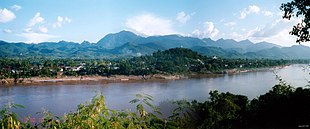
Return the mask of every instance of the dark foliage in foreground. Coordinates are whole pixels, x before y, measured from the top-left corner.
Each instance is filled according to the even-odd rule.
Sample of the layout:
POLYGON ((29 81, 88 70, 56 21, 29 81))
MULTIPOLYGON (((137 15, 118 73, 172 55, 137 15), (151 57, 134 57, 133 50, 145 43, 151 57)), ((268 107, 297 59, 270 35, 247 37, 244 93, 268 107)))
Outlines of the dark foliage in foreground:
POLYGON ((301 22, 297 23, 297 25, 293 26, 292 31, 291 29, 290 34, 296 36, 297 38, 296 42, 298 43, 305 42, 309 42, 310 40, 309 30, 310 26, 310 4, 309 0, 292 0, 291 2, 283 3, 280 8, 283 12, 284 10, 283 18, 286 19, 290 20, 292 18, 296 16, 296 17, 300 17, 302 18, 301 22))
POLYGON ((288 128, 309 127, 310 123, 310 88, 293 88, 281 81, 280 84, 275 85, 270 91, 265 94, 258 97, 250 101, 244 96, 240 95, 236 95, 229 93, 219 93, 216 91, 210 92, 210 99, 204 102, 199 102, 195 101, 189 102, 180 101, 179 104, 183 105, 182 111, 186 110, 187 112, 177 119, 179 123, 182 127, 189 128, 193 127, 198 128, 260 128, 288 128))
MULTIPOLYGON (((173 115, 166 119, 161 118, 160 115, 159 109, 151 104, 152 98, 151 96, 144 94, 138 94, 135 99, 130 102, 136 104, 136 111, 131 111, 127 110, 119 111, 107 109, 102 95, 95 96, 92 101, 85 104, 86 105, 81 104, 74 113, 70 113, 61 117, 54 116, 50 113, 45 113, 42 123, 36 124, 35 126, 29 122, 24 122, 20 121, 15 113, 10 111, 10 108, 5 108, 0 111, 0 128, 131 128, 203 128, 216 129, 239 128, 288 128, 309 127, 310 123, 310 88, 293 88, 280 79, 280 83, 276 85, 269 91, 265 94, 258 97, 250 101, 246 96, 240 95, 235 95, 228 92, 226 93, 220 93, 217 91, 211 91, 209 99, 203 102, 181 100, 175 102, 178 106, 174 111, 173 115), (147 111, 145 106, 146 106, 153 111, 147 111)), ((13 105, 14 108, 20 105, 13 105)))

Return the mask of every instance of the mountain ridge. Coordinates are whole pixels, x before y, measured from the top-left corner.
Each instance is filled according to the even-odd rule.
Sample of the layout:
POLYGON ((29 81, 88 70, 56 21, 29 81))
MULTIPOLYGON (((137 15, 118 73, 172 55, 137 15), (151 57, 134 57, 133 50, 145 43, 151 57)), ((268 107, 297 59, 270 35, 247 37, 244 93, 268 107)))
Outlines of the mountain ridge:
POLYGON ((236 41, 232 39, 223 39, 213 40, 209 38, 199 39, 199 38, 176 35, 153 36, 143 37, 129 31, 119 31, 121 32, 108 34, 101 39, 96 43, 91 43, 87 41, 80 43, 66 41, 52 42, 44 42, 37 44, 29 44, 21 42, 17 43, 9 43, 4 41, 0 41, 0 57, 22 57, 45 56, 51 56, 57 58, 100 58, 123 57, 127 57, 138 56, 152 53, 159 50, 165 50, 178 47, 192 49, 208 56, 220 56, 226 58, 261 58, 284 59, 310 59, 304 55, 310 55, 310 47, 300 45, 296 45, 289 47, 282 47, 282 46, 267 42, 254 43, 249 40, 236 41))

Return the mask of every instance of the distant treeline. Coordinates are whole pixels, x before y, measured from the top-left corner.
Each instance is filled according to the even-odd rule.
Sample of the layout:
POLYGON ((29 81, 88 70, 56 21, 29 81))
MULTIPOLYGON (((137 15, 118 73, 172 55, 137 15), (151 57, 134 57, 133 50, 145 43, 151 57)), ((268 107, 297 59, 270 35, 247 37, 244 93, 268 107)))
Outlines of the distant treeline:
POLYGON ((146 55, 138 57, 118 59, 117 60, 95 59, 62 59, 30 58, 0 58, 0 79, 11 78, 15 78, 44 77, 71 76, 96 75, 104 76, 117 75, 138 75, 163 74, 183 74, 200 73, 204 74, 209 73, 225 73, 226 70, 233 69, 251 69, 284 65, 300 63, 309 63, 309 60, 282 60, 260 59, 226 59, 215 56, 211 57, 203 56, 192 50, 184 48, 174 48, 168 50, 155 52, 151 55, 146 55))

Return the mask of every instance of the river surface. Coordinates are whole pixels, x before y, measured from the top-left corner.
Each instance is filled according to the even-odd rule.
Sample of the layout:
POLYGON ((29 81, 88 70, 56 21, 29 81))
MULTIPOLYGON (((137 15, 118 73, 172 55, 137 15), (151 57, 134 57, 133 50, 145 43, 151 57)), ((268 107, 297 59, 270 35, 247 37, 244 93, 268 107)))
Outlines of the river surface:
POLYGON ((135 107, 128 102, 135 98, 135 94, 140 93, 145 93, 154 97, 153 105, 160 105, 169 100, 178 100, 182 99, 203 101, 207 99, 209 95, 207 94, 212 90, 217 90, 221 92, 230 92, 236 94, 246 95, 250 100, 262 94, 266 93, 273 86, 279 82, 275 78, 275 73, 283 78, 283 79, 294 87, 305 87, 310 79, 309 71, 303 69, 307 65, 292 65, 279 69, 265 70, 254 72, 242 73, 230 75, 224 75, 219 77, 207 78, 201 78, 177 80, 172 80, 161 82, 147 82, 125 83, 91 84, 58 85, 30 86, 22 86, 0 87, 0 107, 1 107, 10 103, 22 104, 25 108, 14 109, 22 118, 28 115, 35 116, 36 112, 41 112, 46 109, 52 112, 56 115, 61 115, 66 112, 75 111, 78 104, 90 101, 92 97, 101 92, 105 97, 106 103, 109 108, 120 110, 135 107))

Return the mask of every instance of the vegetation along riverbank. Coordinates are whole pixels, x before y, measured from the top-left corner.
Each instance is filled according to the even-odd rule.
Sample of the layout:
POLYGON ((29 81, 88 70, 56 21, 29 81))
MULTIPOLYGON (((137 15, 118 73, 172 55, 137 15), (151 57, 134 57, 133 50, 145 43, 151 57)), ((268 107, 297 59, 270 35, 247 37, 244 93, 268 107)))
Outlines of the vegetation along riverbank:
POLYGON ((176 48, 157 52, 156 52, 151 55, 147 55, 138 57, 111 60, 101 59, 50 59, 38 58, 40 59, 32 58, 23 59, 15 58, 0 58, 0 65, 1 68, 0 73, 1 85, 19 84, 42 83, 65 82, 97 81, 106 82, 138 81, 141 80, 162 80, 179 79, 198 76, 213 76, 219 74, 223 74, 227 73, 230 74, 253 71, 275 67, 281 67, 296 63, 309 63, 309 60, 281 60, 259 59, 226 59, 215 56, 211 57, 204 56, 192 50, 184 48, 176 48))

